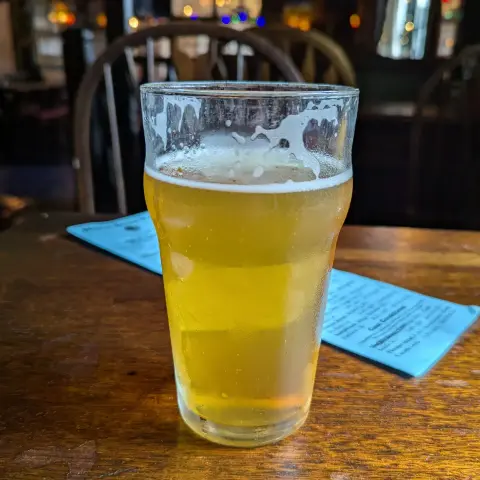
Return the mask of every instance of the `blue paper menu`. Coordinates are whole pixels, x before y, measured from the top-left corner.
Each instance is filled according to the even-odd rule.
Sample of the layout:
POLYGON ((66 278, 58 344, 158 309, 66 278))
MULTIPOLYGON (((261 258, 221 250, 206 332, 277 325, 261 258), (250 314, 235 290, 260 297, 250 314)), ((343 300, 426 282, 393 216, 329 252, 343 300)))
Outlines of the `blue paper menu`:
MULTIPOLYGON (((480 307, 462 305, 423 295, 389 284, 346 272, 333 269, 330 278, 330 283, 322 335, 322 340, 343 349, 413 376, 421 376, 443 357, 458 339, 476 320, 480 313, 480 307)), ((84 241, 158 274, 162 273, 156 233, 148 212, 144 212, 110 221, 83 224, 67 227, 68 232, 84 241)))
POLYGON ((477 319, 480 312, 480 307, 466 306, 427 296, 389 284, 346 272, 332 270, 322 335, 322 339, 334 345, 406 373, 413 376, 421 376, 443 357, 458 339, 477 319))
POLYGON ((155 273, 162 274, 162 269, 160 261, 159 248, 155 229, 148 212, 143 212, 138 214, 132 215, 109 221, 88 223, 67 227, 67 232, 80 239, 95 246, 120 257, 130 262, 138 265, 155 273))

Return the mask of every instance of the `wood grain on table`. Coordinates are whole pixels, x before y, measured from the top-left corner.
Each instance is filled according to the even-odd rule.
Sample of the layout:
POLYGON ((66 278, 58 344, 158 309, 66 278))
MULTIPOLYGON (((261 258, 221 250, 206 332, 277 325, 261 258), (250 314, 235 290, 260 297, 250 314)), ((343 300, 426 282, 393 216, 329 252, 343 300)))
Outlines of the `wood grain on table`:
MULTIPOLYGON (((196 479, 318 479, 341 480, 372 479, 480 479, 480 328, 475 325, 423 379, 406 379, 326 345, 321 348, 314 398, 309 419, 299 433, 275 445, 249 450, 220 447, 196 438, 181 422, 176 405, 173 372, 161 278, 77 242, 65 236, 64 226, 88 220, 77 215, 26 216, 22 224, 0 234, 0 478, 5 479, 196 479)), ((336 258, 336 267, 460 303, 480 305, 480 233, 361 227, 347 227, 342 231, 336 258)))

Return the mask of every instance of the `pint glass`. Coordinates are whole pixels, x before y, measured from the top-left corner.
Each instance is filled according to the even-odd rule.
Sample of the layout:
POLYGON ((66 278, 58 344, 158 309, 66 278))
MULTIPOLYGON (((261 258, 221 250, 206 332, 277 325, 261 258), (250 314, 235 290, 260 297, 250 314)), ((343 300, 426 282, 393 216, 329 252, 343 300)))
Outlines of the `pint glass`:
POLYGON ((338 235, 347 213, 352 193, 351 151, 358 104, 358 90, 351 88, 322 84, 224 83, 157 83, 144 85, 141 89, 143 119, 146 142, 144 185, 146 202, 159 239, 180 413, 187 425, 200 436, 217 443, 236 446, 256 446, 276 441, 292 433, 303 424, 308 414, 314 384, 328 282, 338 235))

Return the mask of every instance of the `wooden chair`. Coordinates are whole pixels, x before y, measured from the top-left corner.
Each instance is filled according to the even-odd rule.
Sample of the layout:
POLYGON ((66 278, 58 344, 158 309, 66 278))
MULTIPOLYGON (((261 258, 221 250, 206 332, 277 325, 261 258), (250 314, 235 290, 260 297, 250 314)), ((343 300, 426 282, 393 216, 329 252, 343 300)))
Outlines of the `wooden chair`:
MULTIPOLYGON (((127 202, 123 169, 127 162, 121 153, 121 141, 118 129, 112 65, 121 58, 126 61, 132 84, 137 95, 139 81, 135 61, 134 49, 145 46, 146 66, 146 80, 155 82, 155 41, 164 38, 174 38, 180 36, 206 35, 214 41, 234 41, 252 48, 254 52, 276 67, 285 80, 292 82, 303 80, 301 75, 289 57, 285 55, 267 40, 250 32, 240 31, 215 24, 195 22, 173 22, 145 29, 117 39, 96 60, 83 79, 77 94, 74 116, 74 134, 75 166, 78 170, 78 185, 80 210, 89 213, 95 213, 94 188, 92 173, 92 163, 90 147, 91 135, 91 113, 94 96, 99 86, 104 82, 106 105, 108 113, 108 122, 110 130, 112 166, 118 211, 123 214, 127 213, 127 202)), ((215 63, 214 58, 211 65, 215 63)))
MULTIPOLYGON (((335 84, 339 83, 351 86, 356 86, 356 77, 354 68, 343 48, 326 34, 315 30, 305 32, 280 24, 261 28, 252 27, 248 31, 269 40, 291 58, 307 82, 335 84)), ((183 65, 183 70, 193 76, 200 74, 205 78, 216 80, 239 79, 260 79, 266 81, 274 81, 282 79, 282 75, 274 65, 257 56, 244 55, 237 46, 220 41, 211 42, 210 51, 188 62, 175 62, 176 65, 183 65), (225 54, 227 49, 233 51, 234 55, 225 54)), ((178 49, 173 50, 179 55, 178 49)))
POLYGON ((480 137, 479 133, 480 120, 480 45, 466 47, 456 56, 443 64, 429 79, 420 91, 411 129, 409 167, 408 204, 409 224, 416 226, 439 228, 480 229, 480 137))
POLYGON ((259 28, 255 28, 251 31, 269 40, 277 46, 285 53, 291 57, 307 82, 326 83, 339 83, 350 86, 356 86, 356 76, 354 68, 348 56, 343 48, 329 36, 317 30, 312 30, 305 32, 281 24, 259 28))

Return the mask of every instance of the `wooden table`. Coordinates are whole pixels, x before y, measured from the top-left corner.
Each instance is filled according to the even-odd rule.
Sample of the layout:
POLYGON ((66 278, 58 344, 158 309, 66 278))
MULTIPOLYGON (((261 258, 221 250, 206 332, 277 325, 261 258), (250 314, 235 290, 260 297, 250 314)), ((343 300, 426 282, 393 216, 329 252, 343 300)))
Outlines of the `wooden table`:
MULTIPOLYGON (((480 479, 480 326, 473 327, 424 379, 406 379, 325 345, 322 347, 310 420, 298 434, 278 444, 253 450, 217 447, 193 436, 180 420, 176 406, 174 380, 161 278, 66 238, 63 226, 85 219, 74 215, 28 216, 22 224, 0 234, 0 479, 183 479, 273 479, 277 478, 346 480, 363 479, 480 479)), ((335 266, 453 301, 480 305, 480 233, 468 233, 403 229, 345 227, 342 233, 335 266)))

